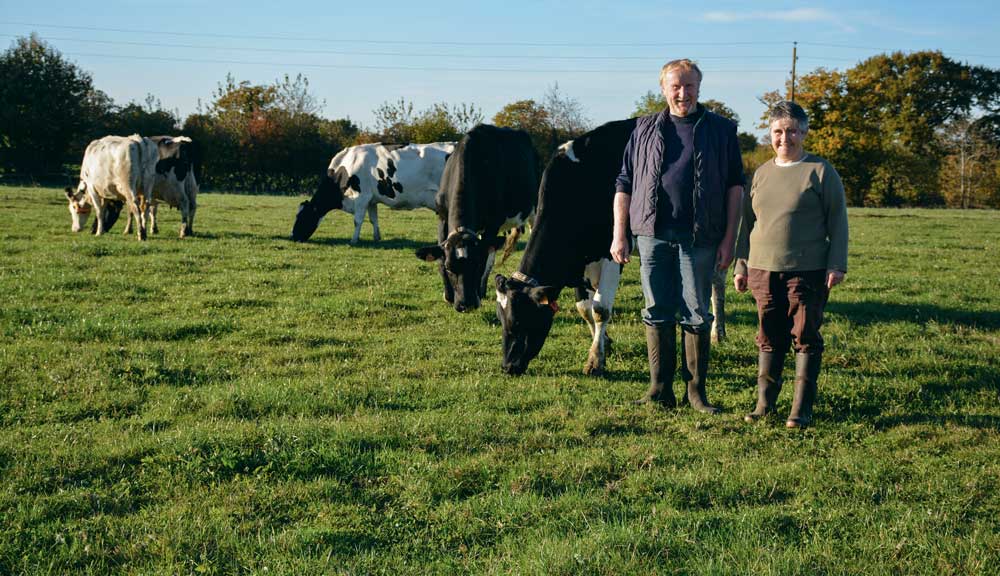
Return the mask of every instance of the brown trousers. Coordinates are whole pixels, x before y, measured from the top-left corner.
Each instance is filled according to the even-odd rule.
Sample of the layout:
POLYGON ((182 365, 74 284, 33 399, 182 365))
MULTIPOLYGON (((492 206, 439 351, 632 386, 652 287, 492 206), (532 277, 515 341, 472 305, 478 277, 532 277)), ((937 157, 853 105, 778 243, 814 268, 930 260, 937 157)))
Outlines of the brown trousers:
POLYGON ((760 350, 766 352, 786 353, 791 344, 796 353, 822 353, 823 341, 820 331, 829 290, 825 286, 825 270, 774 272, 749 268, 748 285, 757 304, 759 325, 756 341, 760 350))

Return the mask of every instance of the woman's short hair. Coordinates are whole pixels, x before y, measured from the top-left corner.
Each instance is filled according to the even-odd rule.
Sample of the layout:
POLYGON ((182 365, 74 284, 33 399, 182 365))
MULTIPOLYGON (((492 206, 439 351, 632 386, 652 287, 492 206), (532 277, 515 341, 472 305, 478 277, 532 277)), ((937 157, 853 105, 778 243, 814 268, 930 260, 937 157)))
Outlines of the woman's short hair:
POLYGON ((799 129, 803 133, 808 130, 808 117, 804 109, 796 103, 791 101, 781 101, 771 106, 769 113, 769 119, 768 123, 770 124, 777 120, 786 119, 793 119, 797 121, 799 129))
POLYGON ((660 75, 660 86, 664 84, 667 75, 670 71, 674 70, 693 71, 697 76, 699 83, 701 82, 703 75, 696 63, 689 59, 677 59, 667 63, 662 67, 660 75))

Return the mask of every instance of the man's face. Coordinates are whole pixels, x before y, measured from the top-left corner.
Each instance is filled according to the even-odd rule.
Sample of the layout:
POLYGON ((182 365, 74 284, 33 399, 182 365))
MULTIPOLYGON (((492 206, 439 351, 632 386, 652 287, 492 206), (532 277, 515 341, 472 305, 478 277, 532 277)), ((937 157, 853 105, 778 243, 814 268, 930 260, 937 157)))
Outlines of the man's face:
POLYGON ((803 141, 806 134, 800 130, 798 121, 794 119, 783 118, 772 121, 770 128, 771 143, 777 158, 780 162, 795 162, 803 156, 803 141))
POLYGON ((697 73, 693 70, 673 69, 668 72, 661 87, 662 92, 667 102, 671 114, 680 117, 686 116, 696 110, 700 84, 697 73))

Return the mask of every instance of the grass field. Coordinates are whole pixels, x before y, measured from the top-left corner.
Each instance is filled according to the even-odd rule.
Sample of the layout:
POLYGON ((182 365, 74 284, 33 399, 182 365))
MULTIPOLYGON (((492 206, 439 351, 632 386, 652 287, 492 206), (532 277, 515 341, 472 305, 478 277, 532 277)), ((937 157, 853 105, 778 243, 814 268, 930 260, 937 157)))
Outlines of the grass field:
MULTIPOLYGON (((719 417, 633 406, 647 379, 637 264, 627 266, 610 333, 615 340, 606 378, 588 378, 581 373, 589 337, 566 292, 549 341, 525 376, 513 379, 500 373, 500 331, 492 306, 461 316, 444 304, 435 268, 414 258, 412 249, 435 240, 433 213, 382 211, 383 242, 375 246, 367 223, 359 247, 349 248, 350 217, 331 213, 307 245, 287 241, 298 199, 202 194, 192 239, 177 239, 178 212, 163 211, 160 234, 143 244, 121 234, 121 223, 108 235, 73 234, 61 190, 0 188, 0 574, 1000 574, 1000 281, 1000 212, 908 210, 851 210, 851 273, 831 297, 824 331, 827 347, 813 429, 787 432, 781 419, 750 426, 741 421, 755 399, 755 316, 749 296, 730 293, 730 339, 714 348, 708 395, 726 411, 719 417)), ((783 417, 791 404, 788 390, 778 402, 783 417)), ((500 270, 513 272, 520 253, 500 270)))

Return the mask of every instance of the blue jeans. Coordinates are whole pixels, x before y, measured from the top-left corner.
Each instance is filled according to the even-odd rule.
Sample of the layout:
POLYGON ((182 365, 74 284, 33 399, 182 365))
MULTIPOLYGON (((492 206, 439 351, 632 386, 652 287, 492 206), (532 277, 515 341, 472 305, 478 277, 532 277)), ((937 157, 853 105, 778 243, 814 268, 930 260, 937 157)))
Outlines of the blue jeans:
POLYGON ((640 275, 645 304, 642 313, 643 322, 649 325, 672 325, 679 320, 683 328, 691 332, 709 332, 714 318, 710 310, 711 284, 716 262, 717 246, 694 246, 690 238, 668 232, 657 237, 637 236, 637 245, 640 255, 640 275))

